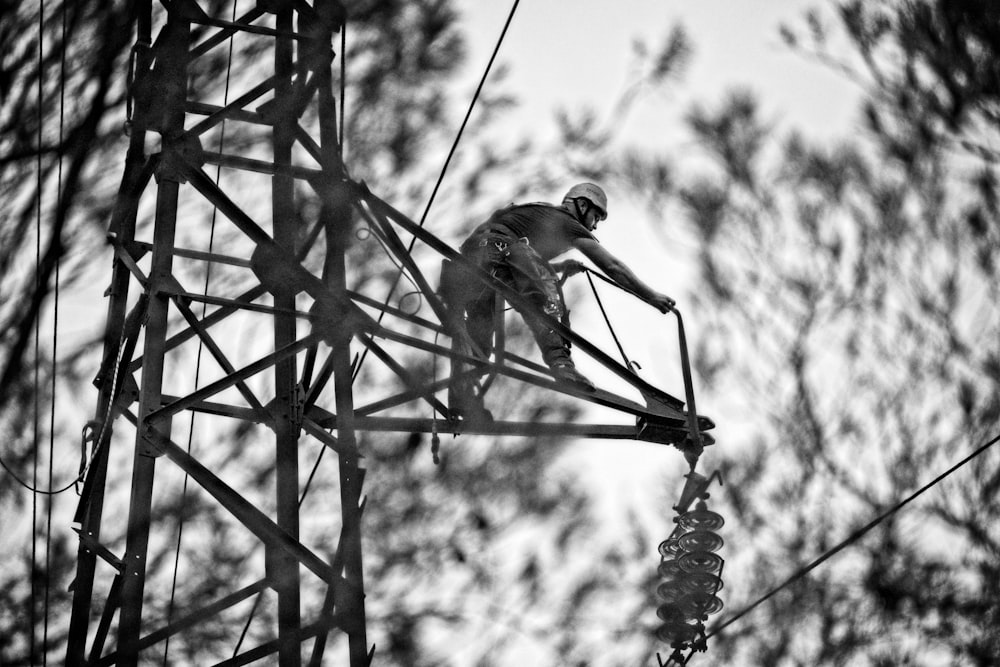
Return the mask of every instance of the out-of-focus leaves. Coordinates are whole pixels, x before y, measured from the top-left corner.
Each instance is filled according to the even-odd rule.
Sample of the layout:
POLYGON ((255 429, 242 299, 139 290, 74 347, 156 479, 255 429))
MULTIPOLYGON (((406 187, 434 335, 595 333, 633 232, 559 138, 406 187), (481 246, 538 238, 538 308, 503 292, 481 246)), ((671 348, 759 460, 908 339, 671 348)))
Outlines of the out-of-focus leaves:
MULTIPOLYGON (((996 141, 996 124, 988 119, 997 94, 993 8, 974 2, 947 3, 841 2, 836 15, 856 53, 833 53, 833 27, 816 13, 806 15, 803 30, 785 29, 784 40, 836 67, 852 59, 868 93, 861 110, 866 132, 828 148, 792 134, 777 159, 768 159, 777 140, 755 121, 752 104, 733 104, 713 113, 697 107, 688 119, 713 167, 681 183, 682 199, 699 242, 708 323, 709 349, 740 349, 712 374, 713 387, 759 395, 760 426, 739 439, 748 456, 733 456, 724 469, 729 484, 724 499, 735 515, 731 528, 744 534, 746 547, 774 565, 758 570, 753 590, 764 591, 930 479, 995 433, 1000 373, 996 372, 1000 319, 995 303, 1000 277, 996 272, 995 177, 988 157, 967 147, 996 141)), ((825 566, 833 571, 812 573, 807 595, 773 599, 744 621, 757 631, 720 638, 723 653, 761 664, 840 664, 865 657, 887 665, 903 656, 914 664, 930 664, 926 651, 937 651, 960 664, 987 664, 986 621, 1000 603, 987 589, 993 578, 1000 506, 982 490, 997 483, 998 453, 990 451, 888 525, 825 566), (884 636, 913 638, 925 651, 878 644, 884 636)))

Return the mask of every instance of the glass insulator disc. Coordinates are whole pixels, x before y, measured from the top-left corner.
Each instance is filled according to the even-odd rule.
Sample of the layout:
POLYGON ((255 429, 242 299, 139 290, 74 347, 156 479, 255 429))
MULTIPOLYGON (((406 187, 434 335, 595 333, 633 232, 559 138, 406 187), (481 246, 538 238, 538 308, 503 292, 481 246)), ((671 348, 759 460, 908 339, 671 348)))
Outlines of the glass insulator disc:
POLYGON ((695 617, 714 614, 720 612, 724 605, 720 598, 709 593, 692 593, 679 602, 677 606, 685 613, 695 617))
POLYGON ((680 582, 680 587, 684 590, 691 593, 708 593, 713 594, 722 588, 722 581, 717 575, 706 573, 692 573, 683 578, 680 582))
POLYGON ((671 558, 677 554, 681 549, 679 545, 679 540, 669 538, 661 542, 658 548, 659 553, 665 558, 671 558))
POLYGON ((662 561, 658 566, 657 570, 660 577, 669 580, 673 580, 683 576, 686 571, 683 569, 678 560, 671 559, 662 561))
POLYGON ((666 602, 673 602, 679 599, 685 595, 687 591, 683 588, 679 582, 671 581, 660 583, 657 589, 657 596, 666 602))
POLYGON ((679 517, 678 522, 682 527, 693 530, 707 530, 712 531, 717 530, 724 525, 724 519, 720 514, 706 509, 696 509, 685 513, 679 517))
POLYGON ((721 570, 723 562, 722 558, 716 554, 708 551, 694 551, 682 555, 675 561, 676 567, 688 573, 707 573, 716 574, 721 570))
POLYGON ((660 626, 655 632, 656 637, 661 641, 666 643, 681 642, 692 642, 697 638, 703 626, 701 624, 677 623, 667 622, 660 626))
POLYGON ((705 551, 714 552, 720 549, 724 544, 723 539, 717 534, 707 530, 696 530, 680 537, 677 542, 682 551, 691 552, 705 551))

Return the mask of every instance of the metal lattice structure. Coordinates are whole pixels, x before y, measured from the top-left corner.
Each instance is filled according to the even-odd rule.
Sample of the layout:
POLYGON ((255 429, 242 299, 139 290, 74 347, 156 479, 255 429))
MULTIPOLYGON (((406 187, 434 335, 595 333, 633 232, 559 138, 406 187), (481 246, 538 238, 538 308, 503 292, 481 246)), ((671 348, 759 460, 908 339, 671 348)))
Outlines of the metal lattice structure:
MULTIPOLYGON (((136 665, 145 652, 196 624, 265 591, 277 597, 276 640, 244 650, 225 664, 243 664, 275 654, 280 665, 300 665, 308 642, 313 664, 320 664, 330 632, 344 632, 351 667, 372 661, 366 633, 361 541, 363 479, 357 433, 371 431, 641 439, 684 449, 693 467, 712 421, 695 417, 685 350, 687 404, 646 382, 576 332, 553 320, 549 324, 574 343, 578 355, 588 355, 638 391, 642 403, 607 391, 579 392, 556 381, 545 367, 503 348, 501 321, 497 349, 490 358, 464 357, 486 380, 527 385, 610 408, 628 419, 622 424, 572 424, 500 420, 474 424, 453 420, 439 397, 448 380, 429 379, 412 367, 456 357, 440 338, 463 334, 447 330, 445 306, 408 247, 416 241, 443 260, 466 262, 457 252, 350 177, 341 153, 331 46, 346 17, 338 0, 258 0, 255 8, 233 22, 206 15, 194 0, 173 0, 154 16, 151 0, 136 1, 138 33, 131 89, 135 107, 123 180, 108 235, 114 251, 103 364, 97 379, 99 402, 88 434, 93 453, 77 515, 80 544, 66 663, 136 665), (144 624, 144 596, 150 543, 160 528, 154 512, 154 493, 161 465, 178 467, 264 547, 264 576, 155 629, 144 624), (265 502, 238 486, 197 453, 206 449, 181 445, 171 427, 180 415, 190 413, 243 423, 273 440, 274 496, 265 502), (340 536, 330 558, 300 539, 300 452, 304 447, 325 448, 338 456, 340 536), (356 223, 365 226, 421 292, 422 310, 406 312, 352 288, 349 252, 356 223), (191 71, 233 34, 246 34, 267 43, 267 67, 258 64, 231 101, 219 102, 215 88, 193 89, 191 71), (125 552, 120 557, 103 545, 101 538, 113 425, 131 422, 134 442, 125 552), (241 124, 265 139, 270 154, 249 156, 203 149, 223 123, 241 124), (356 354, 362 351, 396 381, 365 389, 366 403, 356 404, 356 354), (197 342, 214 369, 203 386, 179 391, 177 379, 193 375, 188 347, 197 342), (188 247, 187 239, 204 238, 206 211, 219 212, 226 251, 188 247), (191 277, 216 266, 240 272, 254 283, 205 280, 205 291, 194 288, 191 277), (270 339, 248 341, 233 333, 250 317, 267 320, 270 339), (302 617, 302 590, 326 590, 324 607, 312 617, 302 617), (304 191, 319 203, 317 219, 305 223, 296 212, 304 191), (235 175, 225 186, 205 172, 205 164, 235 175), (97 569, 110 567, 114 574, 105 591, 97 569), (209 37, 194 42, 192 27, 209 26, 209 37), (105 650, 111 632, 118 633, 115 651, 105 650), (435 416, 420 416, 407 406, 419 405, 435 416), (153 236, 139 239, 136 230, 150 227, 153 236), (261 197, 270 219, 260 223, 261 197), (159 136, 159 150, 147 149, 159 136)), ((469 264, 467 269, 520 311, 533 308, 521 296, 469 264)))

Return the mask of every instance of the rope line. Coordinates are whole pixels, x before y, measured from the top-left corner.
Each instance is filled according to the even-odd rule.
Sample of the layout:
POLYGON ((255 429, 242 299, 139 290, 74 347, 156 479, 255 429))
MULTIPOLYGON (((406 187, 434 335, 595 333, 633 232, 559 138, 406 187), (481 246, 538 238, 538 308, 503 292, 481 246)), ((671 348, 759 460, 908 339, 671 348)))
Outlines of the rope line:
MULTIPOLYGON (((518 7, 520 0, 514 0, 503 28, 468 108, 434 186, 431 194, 419 221, 418 226, 423 227, 443 180, 487 79, 518 7)), ((404 273, 400 268, 383 304, 387 307, 404 273)), ((368 354, 367 347, 361 354, 354 377, 356 378, 368 354)), ((406 252, 411 253, 416 243, 416 236, 410 240, 406 252)), ((384 320, 385 313, 384 308, 377 318, 378 325, 384 320)))
POLYGON ((104 418, 101 423, 101 430, 95 441, 95 446, 81 471, 70 482, 58 488, 45 490, 24 481, 0 458, 0 465, 14 480, 20 486, 37 495, 48 496, 58 495, 72 488, 77 484, 84 481, 104 439, 105 434, 110 423, 112 414, 114 410, 114 404, 117 399, 118 382, 119 374, 125 343, 125 333, 123 332, 119 345, 112 381, 112 401, 104 418))
POLYGON ((706 635, 707 639, 719 634, 727 627, 748 614, 758 606, 803 577, 827 560, 855 542, 886 519, 900 510, 921 495, 990 448, 1000 440, 999 434, 976 449, 970 454, 912 494, 867 524, 850 535, 841 542, 792 575, 781 584, 756 601, 713 629, 706 635))
POLYGON ((589 271, 587 271, 586 276, 603 317, 606 323, 616 345, 627 367, 633 369, 633 362, 630 361, 624 349, 608 316, 589 271))
POLYGON ((345 159, 344 138, 345 140, 345 112, 346 90, 346 41, 347 21, 345 20, 341 26, 341 48, 340 71, 340 109, 338 145, 340 154, 341 163, 343 164, 345 159))

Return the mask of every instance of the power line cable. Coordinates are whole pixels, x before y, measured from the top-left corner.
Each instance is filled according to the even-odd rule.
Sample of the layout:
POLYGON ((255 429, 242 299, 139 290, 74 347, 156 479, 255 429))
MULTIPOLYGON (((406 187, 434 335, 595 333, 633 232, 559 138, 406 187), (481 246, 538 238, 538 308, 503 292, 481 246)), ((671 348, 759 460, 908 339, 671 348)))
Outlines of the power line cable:
MULTIPOLYGON (((43 98, 44 0, 40 0, 38 23, 37 75, 36 180, 36 230, 34 281, 34 289, 37 295, 40 288, 42 194, 43 186, 42 154, 43 124, 43 98)), ((39 450, 39 401, 40 387, 39 372, 40 350, 40 319, 36 317, 34 324, 34 354, 32 411, 32 487, 38 487, 39 450)), ((31 544, 31 606, 29 624, 29 653, 32 664, 36 664, 35 647, 35 629, 37 622, 35 601, 38 594, 35 573, 38 564, 37 541, 38 496, 32 495, 31 544)))
MULTIPOLYGON (((52 335, 49 436, 48 488, 52 488, 54 481, 55 438, 55 410, 57 394, 57 380, 58 362, 57 357, 59 320, 61 250, 56 256, 54 271, 53 302, 53 326, 52 335)), ((58 154, 57 165, 56 210, 62 210, 63 203, 62 192, 63 164, 62 149, 65 127, 65 76, 66 54, 66 6, 64 1, 61 6, 60 61, 59 82, 59 124, 58 133, 60 150, 58 154)), ((43 667, 47 664, 47 651, 49 627, 50 581, 52 534, 53 501, 50 497, 47 506, 46 531, 46 555, 45 566, 46 578, 43 629, 43 667)), ((54 236, 51 242, 61 246, 59 231, 54 229, 54 236)))
POLYGON ((855 542, 886 519, 896 513, 924 493, 990 448, 1000 440, 1000 433, 976 449, 970 454, 912 494, 850 535, 838 544, 795 573, 778 586, 770 591, 759 599, 713 629, 706 635, 707 639, 719 634, 727 627, 748 614, 764 602, 800 579, 827 560, 855 542))
MULTIPOLYGON (((500 49, 519 4, 520 0, 514 0, 506 21, 486 67, 448 154, 418 224, 422 228, 425 224, 428 215, 467 125, 500 49)), ((388 305, 403 275, 402 269, 400 269, 385 299, 385 305, 388 305)), ((368 354, 368 347, 363 352, 356 366, 354 377, 356 378, 368 354)), ((412 252, 417 240, 415 236, 410 242, 407 248, 408 253, 412 252)), ((377 322, 381 324, 385 314, 384 308, 378 317, 377 322)))

